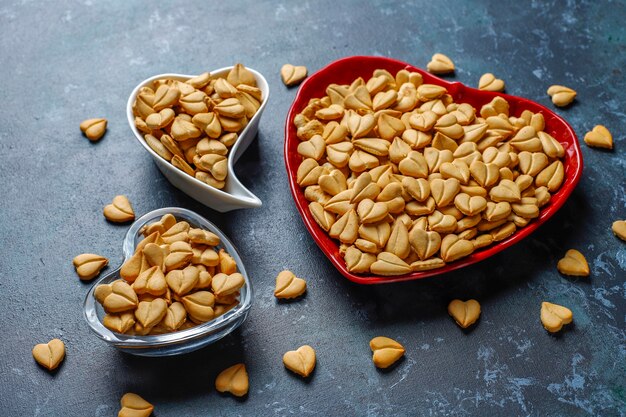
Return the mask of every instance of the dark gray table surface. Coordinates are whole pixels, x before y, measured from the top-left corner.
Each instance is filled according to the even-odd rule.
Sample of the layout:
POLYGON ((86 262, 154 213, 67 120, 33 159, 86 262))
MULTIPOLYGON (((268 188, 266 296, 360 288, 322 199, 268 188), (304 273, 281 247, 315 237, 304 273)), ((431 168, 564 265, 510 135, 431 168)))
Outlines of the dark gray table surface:
POLYGON ((395 415, 456 416, 477 415, 536 416, 626 416, 626 299, 626 244, 611 235, 611 222, 625 217, 626 47, 625 2, 497 1, 394 2, 390 1, 219 2, 81 1, 36 2, 7 0, 0 3, 0 230, 0 416, 113 416, 123 392, 137 392, 155 405, 155 416, 265 415, 372 416, 395 415), (585 164, 582 180, 563 209, 530 238, 480 264, 436 278, 404 284, 368 287, 348 283, 330 264, 304 228, 288 190, 282 150, 284 118, 297 90, 284 88, 278 74, 283 63, 305 64, 312 73, 339 57, 358 54, 384 55, 424 67, 434 52, 447 53, 458 65, 454 79, 474 86, 483 72, 492 72, 506 81, 508 92, 550 105, 546 87, 556 83, 573 87, 579 94, 575 105, 560 111, 581 137, 598 122, 614 132, 615 150, 609 153, 582 146, 585 164), (82 302, 90 285, 78 281, 70 260, 79 253, 92 252, 108 256, 113 268, 121 262, 121 242, 127 227, 106 223, 101 209, 116 194, 128 194, 138 214, 166 206, 188 207, 218 224, 239 248, 253 280, 255 296, 250 316, 239 331, 214 345, 185 356, 156 359, 128 356, 109 347, 90 332, 82 314, 82 302), (263 201, 263 208, 221 214, 202 206, 170 185, 131 135, 125 116, 126 99, 137 82, 160 72, 196 73, 241 62, 264 73, 273 91, 256 140, 236 167, 237 174, 263 201), (216 393, 212 383, 221 368, 245 360, 250 374, 250 393, 243 401, 216 393), (382 334, 404 343, 407 355, 392 371, 380 372, 372 364, 368 340, 382 334), (279 304, 273 296, 274 277, 285 267, 308 279, 309 290, 304 300, 279 304), (282 354, 307 342, 319 353, 316 371, 306 382, 283 369, 282 354), (38 367, 31 357, 31 346, 55 337, 65 340, 68 355, 58 372, 51 374, 38 367), (555 337, 547 333, 539 321, 540 302, 546 300, 568 306, 574 313, 574 324, 555 337), (448 300, 476 298, 482 303, 482 317, 473 330, 462 332, 445 312, 448 300), (556 272, 556 261, 570 248, 579 248, 589 259, 591 278, 571 279, 556 272), (78 123, 89 117, 108 117, 108 133, 94 145, 79 134, 78 123))

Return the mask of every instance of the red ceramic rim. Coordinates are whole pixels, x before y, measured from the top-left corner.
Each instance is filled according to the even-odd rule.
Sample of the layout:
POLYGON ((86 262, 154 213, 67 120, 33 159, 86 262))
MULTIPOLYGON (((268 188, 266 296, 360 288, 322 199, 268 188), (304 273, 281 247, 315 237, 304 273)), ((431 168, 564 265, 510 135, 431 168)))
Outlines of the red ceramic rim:
POLYGON ((362 284, 379 284, 414 280, 443 274, 473 264, 490 257, 513 245, 532 233, 559 210, 570 195, 580 179, 583 167, 582 155, 575 132, 565 120, 546 107, 527 99, 500 93, 487 92, 468 87, 458 82, 447 82, 425 71, 400 61, 384 57, 352 56, 335 61, 307 78, 300 86, 295 99, 289 111, 285 126, 285 135, 284 156, 291 192, 306 227, 319 247, 341 274, 351 281, 362 284), (419 72, 423 76, 424 82, 445 86, 456 102, 466 102, 478 109, 496 96, 501 96, 510 103, 510 115, 519 116, 523 110, 543 113, 545 120, 545 131, 550 134, 562 144, 565 150, 564 164, 565 172, 565 179, 561 187, 552 197, 549 203, 541 209, 540 216, 529 223, 526 227, 518 229, 511 237, 475 252, 469 256, 434 270, 412 273, 400 276, 387 277, 368 274, 355 274, 348 271, 342 258, 339 253, 339 244, 328 235, 315 221, 308 208, 309 203, 304 196, 304 190, 296 183, 296 171, 302 159, 297 152, 299 142, 292 120, 308 103, 309 99, 323 97, 327 86, 332 83, 343 84, 350 84, 358 77, 369 79, 375 69, 384 68, 393 74, 402 69, 419 72))

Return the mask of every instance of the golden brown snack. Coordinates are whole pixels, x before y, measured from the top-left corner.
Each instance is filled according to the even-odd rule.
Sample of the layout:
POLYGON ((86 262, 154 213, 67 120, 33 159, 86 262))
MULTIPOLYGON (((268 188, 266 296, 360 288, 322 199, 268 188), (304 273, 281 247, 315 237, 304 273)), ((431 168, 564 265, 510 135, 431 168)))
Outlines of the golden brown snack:
POLYGON ((149 417, 152 413, 155 407, 138 395, 133 393, 126 393, 120 400, 121 407, 122 407, 118 413, 118 417, 149 417))
POLYGON ((455 66, 453 62, 450 58, 445 55, 440 53, 437 53, 432 56, 431 61, 427 65, 427 70, 434 74, 445 74, 454 72, 455 66))
POLYGON ((618 220, 612 223, 612 230, 615 235, 616 236, 625 241, 626 241, 626 220, 618 220))
POLYGON ((459 326, 463 328, 467 328, 476 322, 480 316, 481 310, 480 304, 476 300, 472 299, 465 301, 455 299, 450 302, 448 306, 448 312, 454 319, 459 326))
POLYGON ((314 349, 308 345, 304 345, 293 351, 286 352, 283 356, 283 362, 286 368, 295 373, 305 378, 309 376, 315 368, 316 362, 316 354, 314 349))
POLYGON ((307 75, 307 68, 304 66, 296 66, 289 64, 284 64, 281 69, 280 72, 283 83, 287 86, 291 86, 296 85, 303 81, 307 75))
POLYGON ((613 149, 613 138, 611 132, 607 128, 602 125, 596 125, 593 129, 585 134, 584 139, 585 142, 588 146, 609 149, 613 149))
POLYGON ((57 368, 63 360, 65 356, 65 345, 60 339, 54 339, 44 344, 37 344, 32 350, 32 354, 37 363, 49 370, 53 370, 57 368))
POLYGON ((238 363, 220 372, 215 381, 216 390, 220 392, 229 392, 238 397, 242 397, 248 393, 249 385, 249 380, 245 365, 242 363, 238 363))
POLYGON ((370 347, 373 352, 373 356, 372 359, 376 367, 383 369, 388 368, 400 359, 404 355, 405 351, 404 347, 396 341, 386 337, 380 336, 373 338, 370 342, 370 347))
POLYGON ((576 97, 577 93, 572 89, 564 86, 558 85, 553 85, 548 88, 547 93, 552 99, 553 104, 559 107, 563 107, 569 105, 576 97))
POLYGON ((276 281, 276 285, 274 293, 275 297, 281 299, 289 299, 296 298, 305 293, 307 287, 306 282, 304 279, 296 277, 294 273, 288 270, 284 270, 278 274, 276 281))
POLYGON ((480 90, 488 91, 501 92, 505 90, 505 84, 503 80, 497 78, 491 73, 484 73, 480 78, 478 86, 480 90))
POLYGON ((130 202, 126 196, 122 195, 114 196, 113 202, 104 207, 103 213, 106 219, 112 222, 118 223, 122 223, 134 220, 135 216, 133 209, 130 202))
POLYGON ((586 259, 582 253, 574 249, 569 249, 566 253, 564 257, 558 262, 557 267, 558 271, 564 275, 575 276, 589 276, 590 272, 589 266, 586 259))
POLYGON ((542 302, 541 311, 541 321, 545 329, 552 333, 560 331, 564 325, 571 323, 573 319, 573 314, 568 308, 547 302, 542 302))
POLYGON ((90 141, 97 141, 105 134, 107 125, 107 120, 103 118, 96 118, 92 119, 88 119, 80 123, 80 129, 90 141))
MULTIPOLYGON (((324 97, 311 99, 293 120, 300 143, 298 149, 302 162, 298 168, 296 178, 309 204, 309 210, 316 223, 340 244, 339 252, 351 272, 392 276, 433 269, 455 261, 495 242, 502 241, 533 221, 566 179, 562 160, 566 149, 546 131, 543 114, 524 111, 518 115, 511 114, 508 102, 499 96, 477 110, 467 103, 456 103, 444 86, 424 84, 420 74, 403 70, 394 75, 377 69, 369 80, 359 78, 349 85, 329 84, 324 97)), ((494 76, 489 88, 500 88, 494 76)))
POLYGON ((236 64, 226 76, 211 75, 208 71, 184 82, 172 79, 162 79, 154 81, 140 90, 133 105, 136 127, 142 133, 147 144, 161 157, 185 173, 215 188, 224 189, 228 173, 228 154, 241 132, 259 109, 263 100, 261 91, 256 85, 256 81, 253 73, 240 64, 236 64))
POLYGON ((108 259, 102 256, 94 254, 87 253, 76 256, 73 260, 73 264, 80 279, 83 280, 90 280, 98 276, 101 270, 108 265, 108 259))

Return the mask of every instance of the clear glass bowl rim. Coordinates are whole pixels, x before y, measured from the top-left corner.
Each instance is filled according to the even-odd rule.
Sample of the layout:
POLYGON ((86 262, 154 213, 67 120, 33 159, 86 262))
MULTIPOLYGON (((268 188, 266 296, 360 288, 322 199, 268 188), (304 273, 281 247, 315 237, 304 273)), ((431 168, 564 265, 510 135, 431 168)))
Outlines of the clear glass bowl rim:
POLYGON ((218 333, 246 316, 252 304, 252 286, 244 265, 235 246, 218 227, 203 217, 190 210, 177 207, 168 207, 159 209, 146 213, 134 222, 127 231, 123 244, 124 262, 134 254, 135 240, 144 225, 159 219, 164 215, 169 213, 180 219, 190 222, 191 226, 201 227, 214 233, 219 236, 221 241, 218 247, 222 247, 235 259, 239 272, 244 277, 245 283, 240 292, 240 301, 239 305, 222 315, 210 321, 185 330, 158 335, 141 336, 137 335, 126 335, 114 332, 105 327, 97 316, 96 301, 94 295, 95 288, 102 283, 109 283, 119 278, 119 273, 121 266, 96 281, 91 287, 84 300, 84 316, 91 329, 99 338, 120 348, 127 349, 155 348, 181 344, 218 333))

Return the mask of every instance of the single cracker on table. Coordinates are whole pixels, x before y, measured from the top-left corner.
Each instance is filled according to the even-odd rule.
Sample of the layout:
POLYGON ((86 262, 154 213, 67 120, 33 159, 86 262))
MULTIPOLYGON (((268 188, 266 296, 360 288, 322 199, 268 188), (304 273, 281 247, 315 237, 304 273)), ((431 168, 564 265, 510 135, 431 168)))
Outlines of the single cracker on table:
POLYGON ((304 294, 307 288, 306 282, 304 279, 296 277, 294 273, 288 270, 284 270, 278 274, 276 281, 276 285, 274 293, 275 297, 281 299, 291 299, 296 298, 304 294))
POLYGON ((121 408, 118 413, 118 417, 149 417, 152 413, 154 409, 154 406, 138 395, 133 393, 125 393, 120 400, 121 408))
POLYGON ((37 344, 32 350, 32 354, 36 362, 43 367, 49 370, 53 370, 57 368, 63 360, 65 356, 65 344, 59 339, 54 339, 44 344, 37 344))
POLYGON ((247 394, 249 389, 249 379, 245 364, 241 363, 232 366, 220 372, 215 381, 216 390, 223 393, 228 392, 238 397, 241 397, 247 394))
POLYGON ((404 347, 401 344, 394 340, 383 336, 374 337, 370 342, 370 347, 373 353, 372 359, 376 367, 379 368, 384 369, 389 367, 395 363, 404 355, 405 351, 404 347))
POLYGON ((467 328, 476 322, 480 316, 481 312, 480 304, 476 300, 472 299, 465 301, 455 299, 448 304, 448 312, 451 317, 452 316, 458 325, 463 328, 467 328))
POLYGON ((111 222, 118 223, 123 223, 131 221, 135 219, 134 211, 131 204, 129 200, 126 196, 122 195, 118 195, 113 198, 112 203, 105 206, 103 212, 105 218, 111 222))
POLYGON ((107 126, 107 120, 103 118, 95 118, 91 119, 88 119, 80 123, 80 129, 90 141, 94 142, 97 141, 105 134, 107 126))
POLYGON ((90 280, 98 276, 101 270, 108 265, 108 259, 97 254, 85 253, 76 256, 73 260, 73 264, 80 279, 85 281, 90 280))
POLYGON ((574 276, 583 276, 585 277, 590 275, 590 269, 588 263, 586 259, 582 253, 574 249, 569 249, 566 253, 564 257, 558 261, 557 268, 559 272, 565 275, 574 276))
POLYGON ((295 350, 286 352, 283 356, 283 362, 286 368, 295 373, 303 377, 308 377, 314 369, 316 364, 316 354, 314 349, 308 345, 304 345, 295 350))
POLYGON ((291 64, 284 64, 281 69, 280 72, 283 83, 287 86, 293 86, 298 84, 302 82, 307 76, 308 71, 305 66, 295 66, 291 64))
POLYGON ((540 315, 542 324, 546 330, 552 333, 560 331, 564 325, 571 323, 573 320, 573 315, 571 310, 565 307, 555 304, 547 302, 543 302, 541 306, 541 311, 540 315))

